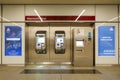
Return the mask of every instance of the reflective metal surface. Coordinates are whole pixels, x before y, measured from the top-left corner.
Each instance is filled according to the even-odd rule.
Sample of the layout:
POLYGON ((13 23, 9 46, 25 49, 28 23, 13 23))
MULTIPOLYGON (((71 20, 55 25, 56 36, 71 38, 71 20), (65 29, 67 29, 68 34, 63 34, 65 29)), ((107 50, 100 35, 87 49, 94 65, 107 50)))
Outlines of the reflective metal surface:
MULTIPOLYGON (((93 54, 94 56, 93 52, 94 50, 93 46, 93 42, 94 38, 93 37, 93 27, 87 26, 83 27, 74 28, 74 34, 73 32, 74 37, 73 35, 74 39, 74 43, 73 41, 74 46, 73 51, 74 49, 73 54, 73 58, 74 56, 73 61, 73 65, 78 67, 82 67, 80 66, 85 67, 93 66, 93 54)), ((78 26, 80 25, 76 25, 74 26, 78 26)))
MULTIPOLYGON (((73 37, 72 33, 73 29, 84 27, 91 27, 93 26, 93 22, 92 24, 90 23, 78 23, 80 24, 76 23, 38 23, 40 24, 36 23, 29 23, 27 27, 26 25, 26 64, 72 64, 72 63, 74 59, 74 55, 75 57, 73 48, 74 46, 73 37), (36 31, 39 31, 37 30, 42 30, 46 31, 46 39, 47 39, 46 43, 47 49, 47 53, 45 54, 36 54, 35 49, 35 35, 36 31), (55 31, 64 31, 65 33, 65 53, 63 54, 56 54, 55 51, 55 31)), ((91 63, 93 63, 94 57, 92 56, 94 55, 87 56, 91 59, 92 59, 93 59, 93 60, 91 60, 91 61, 85 58, 84 59, 88 60, 86 64, 91 63)), ((85 64, 82 62, 84 62, 82 58, 81 61, 78 61, 77 64, 81 63, 80 64, 80 65, 85 64)), ((89 50, 87 50, 84 52, 89 52, 89 50)), ((89 47, 85 47, 87 48, 89 49, 89 47)), ((92 46, 91 48, 93 48, 92 46)), ((84 57, 84 54, 83 55, 84 57)))
POLYGON ((77 70, 71 69, 23 69, 25 70, 20 73, 23 74, 101 74, 98 70, 92 69, 75 69, 77 70))
POLYGON ((72 52, 70 48, 71 48, 70 35, 70 24, 62 23, 56 23, 52 24, 54 23, 48 24, 42 23, 38 26, 37 27, 34 23, 34 27, 33 25, 31 26, 32 25, 26 26, 27 31, 26 29, 26 64, 41 64, 45 62, 45 64, 50 64, 48 63, 52 64, 50 63, 55 64, 53 63, 59 64, 69 62, 71 62, 70 55, 71 57, 71 52, 72 52), (46 31, 47 41, 46 45, 47 47, 47 53, 45 54, 36 54, 35 49, 35 35, 36 31, 40 31, 38 30, 42 30, 46 31), (55 31, 57 31, 60 30, 65 31, 66 34, 65 41, 66 42, 65 45, 66 50, 64 54, 55 54, 55 31))

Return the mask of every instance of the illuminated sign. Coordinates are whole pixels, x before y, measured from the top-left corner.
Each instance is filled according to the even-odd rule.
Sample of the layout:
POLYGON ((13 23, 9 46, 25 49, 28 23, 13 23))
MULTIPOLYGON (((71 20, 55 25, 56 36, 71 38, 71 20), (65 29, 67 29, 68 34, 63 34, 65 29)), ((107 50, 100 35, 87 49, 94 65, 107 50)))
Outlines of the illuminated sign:
POLYGON ((5 56, 21 56, 22 54, 22 28, 18 26, 5 26, 5 56))
POLYGON ((98 56, 115 56, 115 26, 100 26, 98 29, 98 56))

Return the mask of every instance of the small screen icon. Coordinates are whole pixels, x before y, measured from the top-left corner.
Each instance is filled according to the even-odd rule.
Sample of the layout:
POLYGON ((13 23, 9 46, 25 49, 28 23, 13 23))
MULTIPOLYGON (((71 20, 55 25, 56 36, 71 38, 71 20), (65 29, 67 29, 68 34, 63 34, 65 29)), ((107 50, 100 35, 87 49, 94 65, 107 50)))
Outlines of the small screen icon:
POLYGON ((37 46, 40 46, 39 42, 37 46))
POLYGON ((56 45, 59 46, 59 44, 56 45))

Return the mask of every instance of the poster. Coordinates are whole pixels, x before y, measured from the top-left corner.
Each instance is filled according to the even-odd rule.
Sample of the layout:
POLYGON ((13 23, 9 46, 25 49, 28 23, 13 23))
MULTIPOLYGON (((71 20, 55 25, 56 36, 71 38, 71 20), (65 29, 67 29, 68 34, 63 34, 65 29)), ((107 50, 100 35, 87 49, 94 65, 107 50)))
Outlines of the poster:
POLYGON ((18 26, 5 26, 5 56, 21 56, 22 54, 22 28, 18 26))
POLYGON ((115 56, 115 26, 101 26, 99 27, 98 28, 98 56, 115 56))

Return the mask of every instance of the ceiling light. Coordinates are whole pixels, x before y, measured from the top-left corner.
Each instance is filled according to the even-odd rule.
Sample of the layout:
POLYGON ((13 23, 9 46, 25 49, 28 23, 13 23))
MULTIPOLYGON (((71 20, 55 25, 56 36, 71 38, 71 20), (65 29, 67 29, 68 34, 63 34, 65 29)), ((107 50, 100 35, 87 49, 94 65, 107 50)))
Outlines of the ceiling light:
POLYGON ((83 14, 86 10, 85 9, 83 10, 82 11, 76 19, 75 22, 79 19, 82 14, 83 16, 83 14))
POLYGON ((39 18, 42 23, 43 21, 43 20, 39 14, 38 13, 36 9, 34 9, 34 11, 39 18))
POLYGON ((10 20, 6 18, 0 16, 2 20, 3 19, 5 21, 11 22, 10 21, 10 20))

